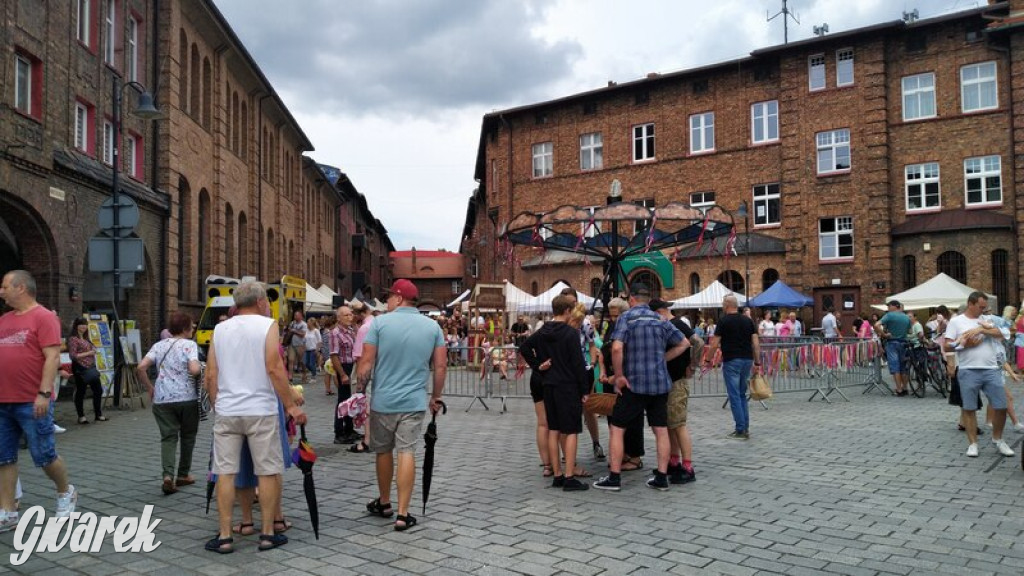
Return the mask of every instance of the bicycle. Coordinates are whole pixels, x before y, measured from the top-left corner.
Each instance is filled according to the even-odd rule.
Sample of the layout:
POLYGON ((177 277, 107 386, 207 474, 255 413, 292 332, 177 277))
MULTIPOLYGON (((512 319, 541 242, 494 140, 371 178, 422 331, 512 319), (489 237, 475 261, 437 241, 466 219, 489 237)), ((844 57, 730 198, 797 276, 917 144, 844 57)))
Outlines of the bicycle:
POLYGON ((922 347, 914 348, 910 342, 904 342, 904 350, 903 357, 909 370, 908 373, 908 385, 911 391, 917 398, 924 398, 929 378, 929 374, 927 354, 926 350, 922 347))
POLYGON ((941 395, 945 398, 950 390, 951 383, 943 353, 940 347, 933 343, 925 345, 927 353, 927 368, 932 387, 941 395))

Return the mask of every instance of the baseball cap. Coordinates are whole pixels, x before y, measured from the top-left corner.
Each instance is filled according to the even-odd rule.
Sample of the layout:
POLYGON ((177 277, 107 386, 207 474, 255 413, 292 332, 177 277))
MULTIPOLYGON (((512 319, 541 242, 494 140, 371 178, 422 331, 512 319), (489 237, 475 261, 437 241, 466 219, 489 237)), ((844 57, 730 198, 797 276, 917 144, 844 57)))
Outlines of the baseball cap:
POLYGON ((651 292, 650 288, 647 284, 641 283, 634 283, 630 288, 630 295, 635 296, 644 296, 651 297, 651 292))
POLYGON ((654 299, 649 302, 649 306, 652 311, 657 311, 661 309, 668 309, 670 305, 669 303, 663 300, 659 299, 654 299))
POLYGON ((414 300, 418 298, 418 290, 414 284, 410 280, 404 279, 397 279, 392 285, 388 292, 394 294, 400 295, 403 299, 410 300, 414 300))
POLYGON ((890 300, 887 304, 887 306, 891 307, 900 308, 902 307, 900 302, 896 300, 890 300))

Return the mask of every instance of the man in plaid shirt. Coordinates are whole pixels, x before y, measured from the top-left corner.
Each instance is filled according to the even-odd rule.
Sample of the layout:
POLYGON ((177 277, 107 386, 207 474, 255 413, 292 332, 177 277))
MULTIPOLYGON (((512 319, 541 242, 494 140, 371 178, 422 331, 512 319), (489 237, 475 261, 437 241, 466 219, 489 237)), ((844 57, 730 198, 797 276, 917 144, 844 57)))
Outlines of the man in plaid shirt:
POLYGON ((617 491, 621 488, 620 474, 623 452, 624 431, 630 421, 645 413, 656 438, 658 462, 654 476, 647 481, 647 486, 659 490, 668 490, 667 470, 670 456, 670 446, 667 425, 667 399, 673 383, 665 363, 684 353, 690 344, 677 328, 650 309, 651 290, 642 283, 631 286, 629 302, 631 307, 619 317, 612 335, 612 358, 615 376, 614 385, 618 398, 609 420, 610 426, 610 474, 593 484, 598 489, 617 491))
MULTIPOLYGON (((336 312, 338 321, 335 327, 329 334, 331 362, 338 381, 338 392, 337 405, 351 397, 351 383, 350 376, 352 372, 354 363, 353 351, 356 329, 354 322, 354 314, 351 308, 347 306, 340 306, 336 312)), ((353 423, 351 417, 338 418, 336 409, 335 414, 334 429, 335 437, 334 444, 351 444, 359 439, 354 430, 353 423)))

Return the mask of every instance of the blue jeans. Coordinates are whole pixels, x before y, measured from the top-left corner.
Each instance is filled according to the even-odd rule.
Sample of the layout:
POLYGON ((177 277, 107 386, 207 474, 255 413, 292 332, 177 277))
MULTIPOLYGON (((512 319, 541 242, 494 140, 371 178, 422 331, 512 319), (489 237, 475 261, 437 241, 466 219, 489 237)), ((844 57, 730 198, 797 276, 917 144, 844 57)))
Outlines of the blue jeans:
POLYGON ((722 368, 723 376, 725 381, 730 405, 735 424, 735 432, 745 432, 749 430, 749 410, 746 396, 750 374, 753 363, 753 359, 733 359, 723 362, 722 368))
POLYGON ((317 350, 305 350, 305 365, 309 372, 311 376, 315 377, 317 374, 317 350))
POLYGON ((34 413, 34 402, 26 403, 0 403, 0 466, 16 463, 18 459, 18 452, 21 435, 24 434, 34 464, 38 467, 44 467, 54 462, 58 456, 55 448, 52 406, 43 417, 36 419, 34 413))

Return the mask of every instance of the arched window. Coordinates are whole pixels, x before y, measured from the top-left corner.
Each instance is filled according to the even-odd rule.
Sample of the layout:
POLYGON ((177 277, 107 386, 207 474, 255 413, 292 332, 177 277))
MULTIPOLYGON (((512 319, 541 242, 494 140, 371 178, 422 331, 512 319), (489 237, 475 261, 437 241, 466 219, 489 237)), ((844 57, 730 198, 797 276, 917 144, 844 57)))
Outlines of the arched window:
POLYGON ((208 239, 212 238, 211 205, 210 195, 204 187, 200 192, 199 197, 197 238, 199 239, 198 244, 197 270, 199 274, 197 278, 197 293, 201 301, 205 279, 210 273, 210 263, 205 251, 211 246, 208 239))
POLYGON ((192 200, 190 186, 185 178, 179 176, 178 191, 178 241, 177 245, 178 251, 178 297, 182 300, 187 300, 186 290, 190 283, 188 272, 191 270, 191 260, 189 256, 191 245, 188 241, 192 236, 191 208, 192 200))
POLYGON ((203 81, 202 124, 208 131, 211 127, 212 111, 212 69, 210 61, 206 56, 203 60, 203 81))
POLYGON ((267 128, 264 126, 262 130, 262 135, 260 155, 261 159, 261 177, 266 180, 269 180, 268 176, 269 174, 269 136, 267 128))
POLYGON ((225 228, 224 232, 225 246, 225 271, 230 276, 236 276, 235 268, 235 225, 233 208, 229 202, 225 207, 225 228))
POLYGON ((948 251, 941 254, 937 260, 937 266, 938 272, 946 274, 963 284, 967 284, 967 274, 966 259, 961 253, 954 251, 948 251))
POLYGON ((273 229, 271 228, 267 230, 267 238, 266 242, 267 246, 265 278, 269 280, 273 277, 273 273, 277 270, 275 263, 276 248, 273 229))
POLYGON ((190 73, 190 85, 189 108, 189 113, 194 119, 198 120, 200 113, 200 63, 198 47, 194 42, 191 46, 190 73))
POLYGON ((689 281, 689 287, 691 295, 699 293, 701 289, 700 278, 699 274, 695 272, 690 274, 689 281))
POLYGON ((768 290, 774 283, 778 281, 779 277, 779 272, 775 269, 769 268, 764 270, 762 274, 762 292, 768 290))
POLYGON ((188 114, 188 71, 189 67, 188 56, 188 45, 187 36, 184 29, 180 29, 179 36, 179 89, 178 87, 179 108, 188 114))
POLYGON ((720 282, 733 292, 740 294, 744 294, 744 281, 741 274, 734 270, 727 270, 720 274, 717 279, 720 282))
POLYGON ((238 276, 240 277, 246 274, 248 270, 249 264, 247 229, 247 218, 244 211, 240 211, 238 217, 237 241, 238 251, 238 276))
POLYGON ((653 271, 646 269, 641 269, 634 273, 629 282, 630 286, 640 283, 647 285, 650 289, 652 298, 660 298, 661 292, 661 283, 659 278, 653 271))
POLYGON ((240 114, 240 132, 239 136, 240 142, 240 155, 243 160, 247 159, 249 135, 248 126, 248 112, 246 103, 243 96, 241 103, 240 114))
MULTIPOLYGON (((1003 307, 1012 303, 1009 300, 1009 281, 1008 258, 1008 252, 1003 249, 998 249, 991 252, 992 280, 992 292, 997 297, 999 306, 1003 307)), ((995 313, 1001 313, 1001 309, 995 313)))
POLYGON ((599 298, 602 284, 602 279, 596 277, 591 280, 590 284, 590 288, 591 296, 595 298, 599 298))
POLYGON ((539 289, 538 282, 536 281, 532 281, 531 284, 531 294, 535 296, 539 295, 539 289))
POLYGON ((902 290, 909 290, 917 285, 916 272, 916 257, 913 255, 906 255, 901 258, 902 274, 902 290))
POLYGON ((286 265, 286 269, 290 274, 293 269, 294 260, 293 262, 294 253, 294 243, 291 239, 288 242, 288 247, 286 265))

